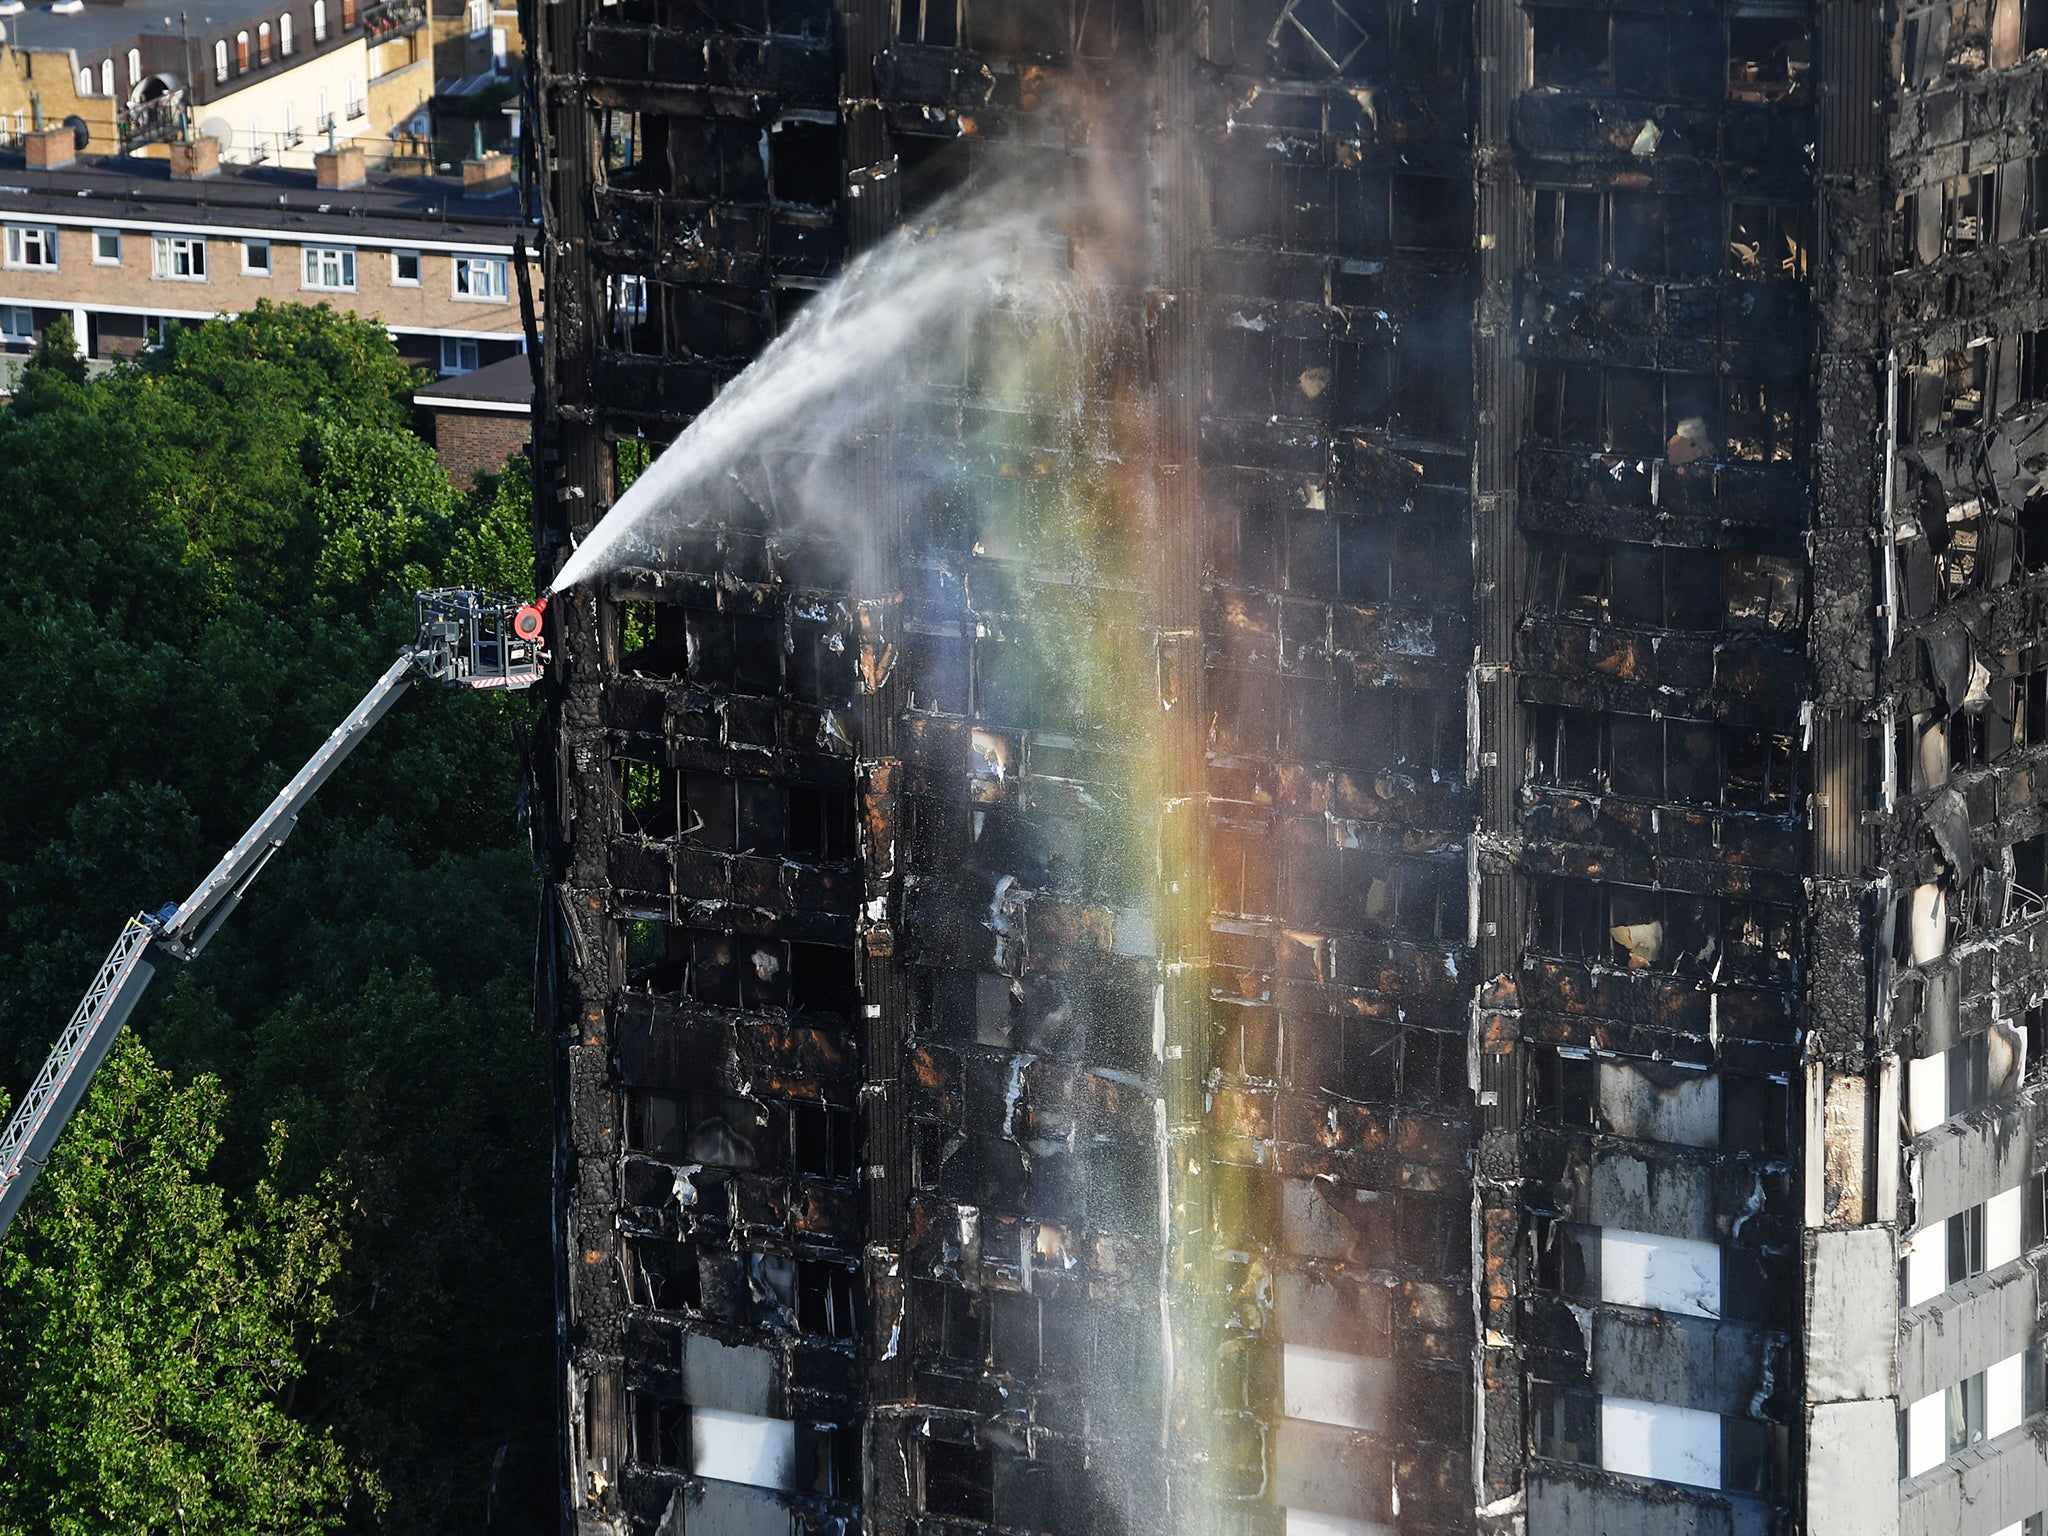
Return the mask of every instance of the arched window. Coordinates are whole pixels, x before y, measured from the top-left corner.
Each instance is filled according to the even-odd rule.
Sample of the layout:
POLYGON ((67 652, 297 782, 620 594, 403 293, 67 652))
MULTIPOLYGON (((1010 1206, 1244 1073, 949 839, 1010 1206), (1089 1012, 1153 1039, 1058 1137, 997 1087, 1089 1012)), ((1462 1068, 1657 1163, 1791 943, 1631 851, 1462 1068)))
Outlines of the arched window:
POLYGON ((292 16, 288 13, 280 14, 279 25, 280 48, 283 56, 289 57, 294 51, 292 16))
POLYGON ((260 24, 258 31, 258 62, 266 65, 271 62, 271 27, 268 22, 260 24))
POLYGON ((78 82, 78 95, 83 96, 88 96, 92 94, 92 76, 90 68, 83 68, 79 71, 78 82))
POLYGON ((250 66, 250 40, 247 31, 237 33, 236 39, 236 65, 237 73, 246 73, 250 66))
POLYGON ((131 89, 139 85, 142 78, 142 61, 139 49, 130 48, 127 55, 127 66, 128 82, 131 89))
POLYGON ((108 97, 113 97, 115 89, 115 66, 111 57, 102 62, 100 69, 101 85, 101 94, 108 97))
POLYGON ((345 29, 353 27, 356 22, 356 0, 342 0, 342 24, 345 29))
POLYGON ((319 43, 325 41, 327 36, 326 7, 326 0, 313 0, 312 12, 314 42, 319 43))
POLYGON ((227 43, 222 39, 214 44, 214 65, 216 82, 226 82, 229 72, 227 43))

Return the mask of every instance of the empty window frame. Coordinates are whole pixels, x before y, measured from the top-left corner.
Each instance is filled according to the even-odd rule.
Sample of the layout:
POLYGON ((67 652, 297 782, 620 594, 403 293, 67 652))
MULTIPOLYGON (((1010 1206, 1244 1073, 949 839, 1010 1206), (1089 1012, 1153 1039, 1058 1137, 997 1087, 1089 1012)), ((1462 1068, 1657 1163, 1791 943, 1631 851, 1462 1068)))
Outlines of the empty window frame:
POLYGON ((1462 942, 1467 932, 1467 873, 1463 861, 1405 859, 1382 862, 1363 874, 1359 913, 1368 929, 1378 929, 1398 936, 1423 940, 1462 942))
POLYGON ((1389 181, 1389 239, 1395 250, 1447 253, 1469 249, 1471 220, 1471 185, 1468 179, 1395 171, 1389 181))
POLYGON ((1733 101, 1780 102, 1799 92, 1810 76, 1812 65, 1812 28, 1804 7, 1783 7, 1767 4, 1737 5, 1728 20, 1728 94, 1733 101))
POLYGON ((1589 1130, 1628 1137, 1750 1153, 1763 1159, 1783 1159, 1791 1148, 1792 1093, 1785 1079, 1752 1077, 1721 1070, 1709 1074, 1683 1071, 1665 1064, 1595 1056, 1577 1049, 1539 1050, 1531 1053, 1526 1083, 1529 1111, 1539 1123, 1569 1132, 1589 1130), (1706 1113, 1703 1125, 1689 1124, 1683 1105, 1675 1114, 1653 1100, 1674 1090, 1694 1096, 1706 1113), (1636 1123, 1624 1123, 1617 1110, 1636 1123))
POLYGON ((1810 207, 1803 205, 1745 202, 1730 204, 1727 243, 1729 271, 1742 280, 1804 282, 1810 277, 1812 237, 1810 207))
POLYGON ((767 154, 769 134, 762 124, 752 120, 690 114, 606 111, 599 124, 605 147, 605 185, 611 188, 735 202, 762 202, 768 198, 767 154))
POLYGON ((1544 877, 1531 881, 1528 945, 1534 952, 1566 960, 1682 975, 1782 984, 1795 980, 1795 908, 1772 903, 1701 896, 1601 882, 1544 877))
POLYGON ((1609 90, 1625 94, 1671 99, 1712 100, 1724 91, 1722 60, 1728 55, 1720 19, 1544 5, 1530 8, 1534 85, 1572 90, 1609 90))
POLYGON ((628 1236, 624 1242, 624 1260, 629 1296, 633 1304, 660 1311, 677 1312, 695 1311, 702 1305, 700 1265, 694 1245, 650 1236, 628 1236))
MULTIPOLYGON (((1357 515, 1337 518, 1336 595, 1343 601, 1362 604, 1389 604, 1405 607, 1437 607, 1450 598, 1445 575, 1462 569, 1468 557, 1456 529, 1441 521, 1357 515)), ((1308 557, 1301 563, 1313 566, 1305 576, 1294 566, 1295 549, 1290 551, 1290 578, 1298 590, 1307 590, 1311 581, 1328 581, 1325 546, 1300 539, 1296 548, 1306 546, 1308 557)))
POLYGON ((2048 17, 2040 0, 1942 0, 1934 5, 1902 7, 1899 27, 1893 36, 1893 67, 1896 79, 1908 88, 1917 89, 1991 68, 2010 68, 2032 52, 2048 46, 2048 17))
POLYGON ((1916 364, 1902 364, 1897 372, 1897 418, 1901 440, 1908 441, 1961 431, 1977 431, 1995 420, 2040 404, 2048 387, 2048 349, 2042 332, 1983 336, 1954 351, 1916 364))
POLYGON ((632 1088, 625 1092, 625 1147, 668 1162, 731 1170, 780 1169, 784 1162, 770 1136, 768 1111, 749 1099, 711 1089, 671 1090, 632 1088))
POLYGON ((630 1455, 639 1464, 687 1471, 692 1467, 691 1410, 688 1404, 667 1400, 639 1388, 628 1388, 627 1405, 631 1436, 630 1455))
POLYGON ((1538 187, 1531 192, 1531 264, 1540 270, 1606 271, 1643 278, 1694 278, 1714 275, 1721 270, 1723 239, 1721 205, 1717 199, 1620 190, 1538 187))
POLYGON ((1804 619, 1801 562, 1775 555, 1532 538, 1524 603, 1532 615, 1653 628, 1795 633, 1804 619))
POLYGON ((785 1107, 789 1141, 790 1166, 795 1173, 831 1180, 852 1180, 858 1169, 855 1113, 849 1108, 820 1103, 792 1102, 785 1107))
POLYGON ((800 1259, 796 1264, 796 1311, 798 1326, 803 1332, 836 1340, 854 1340, 860 1337, 862 1312, 860 1306, 861 1287, 858 1269, 832 1262, 800 1259))
POLYGON ((1641 369, 1544 362, 1534 365, 1530 382, 1528 429, 1533 440, 1634 457, 1661 459, 1675 466, 1706 460, 1790 461, 1800 445, 1799 386, 1790 382, 1733 379, 1641 369))
POLYGON ((1533 783, 1558 787, 1780 815, 1791 813, 1798 804, 1797 743, 1792 736, 1714 722, 1546 706, 1532 710, 1529 773, 1533 783))
POLYGON ((897 37, 903 43, 950 48, 959 46, 961 0, 899 0, 898 11, 897 37))
POLYGON ((2021 239, 2048 229, 2048 157, 2036 155, 1971 172, 1899 194, 1894 202, 1889 235, 1896 270, 1903 271, 2021 239))

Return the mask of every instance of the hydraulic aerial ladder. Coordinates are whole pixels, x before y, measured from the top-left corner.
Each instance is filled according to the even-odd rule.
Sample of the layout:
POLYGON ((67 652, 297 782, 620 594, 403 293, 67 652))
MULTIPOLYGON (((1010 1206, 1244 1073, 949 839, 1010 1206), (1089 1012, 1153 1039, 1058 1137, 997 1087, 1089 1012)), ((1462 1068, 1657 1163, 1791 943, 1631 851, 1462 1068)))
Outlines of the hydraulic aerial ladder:
POLYGON ((416 638, 185 901, 130 919, 38 1075, 0 1134, 0 1239, 4 1236, 103 1059, 164 958, 191 961, 205 946, 288 836, 311 798, 356 745, 417 679, 465 689, 521 690, 540 680, 544 657, 540 647, 545 599, 529 604, 468 589, 442 589, 416 594, 416 638))

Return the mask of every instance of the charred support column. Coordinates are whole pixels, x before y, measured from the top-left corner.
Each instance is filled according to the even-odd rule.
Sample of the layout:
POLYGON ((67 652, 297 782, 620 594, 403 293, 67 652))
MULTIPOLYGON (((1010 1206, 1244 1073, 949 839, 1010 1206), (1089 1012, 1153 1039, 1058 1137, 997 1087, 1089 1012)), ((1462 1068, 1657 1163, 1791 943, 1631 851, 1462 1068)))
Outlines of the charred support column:
POLYGON ((1872 713, 1884 618, 1879 580, 1888 454, 1880 266, 1885 225, 1885 119, 1871 109, 1888 89, 1887 40, 1882 9, 1848 0, 1826 0, 1818 7, 1815 43, 1821 71, 1815 187, 1818 214, 1816 419, 1809 654, 1813 683, 1808 863, 1805 1166, 1805 1529, 1817 1536, 1898 1529, 1897 1497, 1888 1477, 1899 1419, 1891 1361, 1896 1351, 1898 1064, 1878 1012, 1879 899, 1872 834, 1873 770, 1885 721, 1872 713))
MULTIPOLYGON (((578 1533, 618 1530, 614 1494, 628 1453, 620 1320, 616 1297, 615 1153, 621 1116, 611 1072, 607 997, 616 984, 617 946, 604 910, 603 842, 570 834, 579 821, 607 815, 605 745, 598 709, 606 667, 602 597, 588 588, 551 605, 553 664, 548 681, 547 759, 538 765, 550 912, 542 931, 544 973, 555 980, 536 999, 557 1042, 557 1156, 558 1324, 566 1382, 565 1529, 578 1533)), ((537 419, 535 473, 541 580, 550 578, 608 501, 609 473, 589 368, 595 275, 577 253, 591 233, 590 182, 563 169, 591 164, 590 119, 577 70, 583 9, 570 2, 532 7, 536 110, 531 114, 548 308, 542 391, 549 408, 537 419)))
POLYGON ((1524 1375, 1518 1336, 1519 1284, 1524 1258, 1522 1118, 1525 1104, 1516 981, 1526 910, 1516 864, 1517 791, 1523 774, 1524 746, 1512 664, 1523 559, 1516 512, 1516 447, 1521 425, 1514 317, 1521 238, 1520 193, 1510 143, 1510 115, 1527 51, 1525 11, 1512 0, 1480 0, 1475 10, 1478 68, 1475 173, 1478 278, 1473 345, 1474 427, 1472 518, 1477 642, 1471 684, 1472 767, 1476 770, 1478 820, 1470 846, 1479 983, 1472 1010, 1471 1072, 1476 1098, 1472 1252, 1475 1324, 1473 1476, 1481 1530, 1519 1530, 1524 1491, 1524 1375))
MULTIPOLYGON (((910 1027, 906 990, 896 948, 901 906, 903 764, 898 753, 896 724, 902 702, 898 667, 903 525, 901 486, 884 443, 870 440, 858 449, 859 497, 867 532, 857 553, 860 617, 858 813, 864 903, 858 923, 863 1065, 860 1113, 868 1328, 863 1359, 869 1409, 862 1445, 862 1500, 867 1530, 882 1534, 907 1530, 916 1516, 905 1430, 914 1395, 907 1327, 904 1248, 909 1216, 909 1120, 903 1093, 904 1042, 910 1027)), ((900 183, 875 85, 876 54, 887 45, 895 10, 887 0, 845 0, 840 12, 845 37, 840 87, 845 221, 850 255, 887 238, 900 214, 900 183)))
POLYGON ((1209 1229, 1205 1087, 1208 1071, 1208 898, 1205 825, 1208 814, 1198 433, 1203 367, 1198 349, 1199 233, 1205 223, 1194 137, 1194 68, 1208 28, 1206 0, 1163 0, 1147 9, 1155 57, 1155 161, 1160 175, 1157 287, 1148 305, 1159 431, 1154 478, 1159 558, 1156 638, 1161 697, 1159 949, 1164 1059, 1159 1065, 1163 1090, 1161 1306, 1168 1366, 1162 1408, 1168 1484, 1167 1530, 1194 1534, 1212 1527, 1217 1503, 1206 1485, 1207 1351, 1191 1347, 1201 1331, 1202 1265, 1209 1229))

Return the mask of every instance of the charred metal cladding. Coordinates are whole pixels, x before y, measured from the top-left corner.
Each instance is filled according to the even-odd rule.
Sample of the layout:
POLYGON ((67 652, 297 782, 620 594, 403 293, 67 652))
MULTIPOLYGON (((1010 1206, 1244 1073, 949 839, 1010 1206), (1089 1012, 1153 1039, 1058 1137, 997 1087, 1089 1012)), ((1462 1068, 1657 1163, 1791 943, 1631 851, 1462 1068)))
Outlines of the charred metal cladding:
POLYGON ((1567 1533, 2040 1533, 2048 1516, 2048 1377, 2037 1324, 2048 1250, 2048 365, 2048 0, 1869 5, 1853 0, 1214 0, 1205 7, 1117 0, 573 0, 529 8, 531 126, 550 300, 537 454, 542 577, 581 564, 547 610, 556 661, 537 755, 548 886, 539 1005, 557 1040, 564 1531, 579 1536, 1567 1533), (699 419, 733 438, 645 529, 599 537, 600 518, 699 419))

